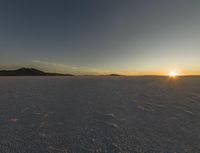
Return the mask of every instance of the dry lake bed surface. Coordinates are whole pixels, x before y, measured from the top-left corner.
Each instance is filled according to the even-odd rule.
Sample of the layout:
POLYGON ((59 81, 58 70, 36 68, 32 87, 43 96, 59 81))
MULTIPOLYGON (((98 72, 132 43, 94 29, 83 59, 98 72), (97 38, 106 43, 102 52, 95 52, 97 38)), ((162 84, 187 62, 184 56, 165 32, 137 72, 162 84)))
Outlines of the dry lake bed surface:
POLYGON ((166 77, 83 77, 75 76, 77 77, 0 77, 0 152, 3 153, 175 153, 200 153, 200 77, 182 77, 175 79, 170 79, 166 77))

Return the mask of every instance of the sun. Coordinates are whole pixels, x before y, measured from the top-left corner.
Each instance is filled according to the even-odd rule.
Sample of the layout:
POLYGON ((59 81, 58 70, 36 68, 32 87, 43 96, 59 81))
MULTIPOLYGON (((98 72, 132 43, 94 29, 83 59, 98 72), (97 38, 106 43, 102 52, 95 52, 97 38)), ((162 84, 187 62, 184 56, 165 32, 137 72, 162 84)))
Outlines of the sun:
POLYGON ((179 75, 177 72, 172 71, 167 74, 171 77, 175 77, 179 75))

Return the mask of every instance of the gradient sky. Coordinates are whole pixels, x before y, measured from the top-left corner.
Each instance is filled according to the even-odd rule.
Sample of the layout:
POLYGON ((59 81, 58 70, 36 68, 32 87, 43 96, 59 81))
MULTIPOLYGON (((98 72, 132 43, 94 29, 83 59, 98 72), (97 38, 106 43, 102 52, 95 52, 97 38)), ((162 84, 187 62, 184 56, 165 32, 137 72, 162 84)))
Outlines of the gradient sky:
POLYGON ((82 74, 99 74, 116 73, 136 75, 141 74, 166 74, 172 70, 182 74, 200 74, 200 0, 0 0, 0 69, 12 69, 20 67, 32 67, 51 72, 56 72, 82 74))

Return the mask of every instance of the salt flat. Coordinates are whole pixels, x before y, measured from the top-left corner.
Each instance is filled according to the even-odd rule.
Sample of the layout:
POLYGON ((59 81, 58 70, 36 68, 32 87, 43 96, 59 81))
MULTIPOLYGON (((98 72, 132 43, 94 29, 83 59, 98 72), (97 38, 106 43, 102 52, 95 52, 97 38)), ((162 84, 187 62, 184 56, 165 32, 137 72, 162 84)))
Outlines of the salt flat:
POLYGON ((162 152, 167 153, 177 152, 186 153, 200 153, 200 77, 182 77, 175 79, 170 79, 167 77, 0 77, 0 152, 5 153, 105 153, 132 153, 137 152, 154 153, 158 153, 162 152))

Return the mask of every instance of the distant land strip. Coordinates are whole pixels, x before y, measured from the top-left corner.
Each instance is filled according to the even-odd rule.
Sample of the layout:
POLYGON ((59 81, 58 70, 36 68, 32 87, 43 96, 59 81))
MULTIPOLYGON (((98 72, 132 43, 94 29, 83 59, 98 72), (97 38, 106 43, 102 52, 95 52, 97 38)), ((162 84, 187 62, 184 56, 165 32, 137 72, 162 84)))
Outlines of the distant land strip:
POLYGON ((45 72, 32 68, 19 68, 21 69, 13 70, 0 70, 0 76, 75 76, 72 74, 67 74, 55 73, 51 73, 45 72))
MULTIPOLYGON (((45 72, 34 68, 26 68, 25 67, 15 70, 0 70, 0 76, 75 76, 74 74, 70 74, 54 73, 45 72)), ((108 74, 106 75, 79 75, 82 76, 104 76, 121 77, 166 77, 169 75, 129 75, 113 74, 108 74)), ((200 77, 200 75, 178 75, 180 76, 176 76, 179 77, 200 77)))

